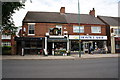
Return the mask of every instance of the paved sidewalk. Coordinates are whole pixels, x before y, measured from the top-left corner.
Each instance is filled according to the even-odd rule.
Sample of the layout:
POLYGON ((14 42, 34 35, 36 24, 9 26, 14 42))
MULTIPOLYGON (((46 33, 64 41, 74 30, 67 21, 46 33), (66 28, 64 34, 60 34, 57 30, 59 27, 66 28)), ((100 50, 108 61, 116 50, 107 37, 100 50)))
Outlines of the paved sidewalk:
POLYGON ((0 59, 0 60, 4 59, 2 60, 9 59, 17 59, 15 60, 24 59, 28 60, 27 59, 29 60, 30 59, 38 59, 43 60, 47 60, 51 59, 49 60, 55 59, 59 59, 57 60, 62 59, 85 59, 89 58, 87 59, 92 58, 107 58, 114 57, 118 57, 118 54, 82 54, 80 58, 78 55, 79 54, 73 54, 75 55, 67 56, 48 56, 34 55, 27 55, 23 56, 17 55, 6 55, 2 56, 1 54, 0 59))

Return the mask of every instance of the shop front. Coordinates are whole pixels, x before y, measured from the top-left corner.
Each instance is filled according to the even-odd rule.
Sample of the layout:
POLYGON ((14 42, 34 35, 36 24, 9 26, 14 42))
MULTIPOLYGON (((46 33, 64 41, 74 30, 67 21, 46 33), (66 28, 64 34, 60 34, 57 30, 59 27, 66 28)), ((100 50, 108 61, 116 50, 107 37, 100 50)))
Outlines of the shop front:
POLYGON ((107 41, 107 36, 92 36, 88 35, 90 36, 82 35, 83 36, 75 35, 71 35, 69 36, 70 44, 70 51, 74 51, 72 52, 77 51, 79 51, 79 46, 81 51, 81 52, 85 53, 89 53, 89 54, 93 52, 94 51, 95 53, 95 50, 97 54, 98 53, 97 50, 103 49, 107 50, 107 45, 106 47, 107 43, 106 45, 107 41), (79 44, 80 41, 80 46, 79 44))
POLYGON ((41 51, 43 52, 44 46, 44 38, 39 37, 35 38, 37 37, 16 37, 15 39, 17 43, 17 50, 16 54, 23 55, 28 54, 32 55, 33 53, 33 55, 40 54, 40 50, 41 51))
POLYGON ((48 55, 64 55, 62 54, 66 53, 67 49, 67 38, 48 38, 47 47, 48 55))
POLYGON ((120 53, 120 37, 115 37, 115 51, 116 53, 120 53))

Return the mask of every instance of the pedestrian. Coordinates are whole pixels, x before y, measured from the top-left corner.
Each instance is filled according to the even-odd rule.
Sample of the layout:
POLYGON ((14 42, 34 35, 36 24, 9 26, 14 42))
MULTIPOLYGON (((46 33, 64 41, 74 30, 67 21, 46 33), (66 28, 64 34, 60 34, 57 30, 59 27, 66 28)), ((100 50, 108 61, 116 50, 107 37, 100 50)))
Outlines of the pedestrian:
POLYGON ((92 46, 90 46, 89 49, 89 54, 91 54, 92 48, 92 46))
POLYGON ((107 46, 105 46, 105 52, 107 55, 108 50, 107 46))

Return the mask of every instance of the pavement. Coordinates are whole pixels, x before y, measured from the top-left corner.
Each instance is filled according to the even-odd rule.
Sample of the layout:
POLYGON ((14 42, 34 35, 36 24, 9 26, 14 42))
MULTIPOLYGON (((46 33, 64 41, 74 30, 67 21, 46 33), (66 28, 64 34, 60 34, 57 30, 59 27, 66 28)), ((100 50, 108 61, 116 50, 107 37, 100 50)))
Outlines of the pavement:
POLYGON ((18 60, 26 59, 27 61, 27 59, 30 60, 28 59, 33 60, 31 59, 35 60, 33 59, 44 60, 54 60, 54 59, 58 60, 63 59, 61 60, 68 59, 83 59, 96 58, 108 58, 115 57, 119 57, 119 55, 117 54, 81 54, 80 58, 78 54, 73 54, 69 56, 50 56, 36 55, 27 55, 23 56, 17 55, 0 55, 0 60, 12 59, 15 60, 13 59, 18 60))

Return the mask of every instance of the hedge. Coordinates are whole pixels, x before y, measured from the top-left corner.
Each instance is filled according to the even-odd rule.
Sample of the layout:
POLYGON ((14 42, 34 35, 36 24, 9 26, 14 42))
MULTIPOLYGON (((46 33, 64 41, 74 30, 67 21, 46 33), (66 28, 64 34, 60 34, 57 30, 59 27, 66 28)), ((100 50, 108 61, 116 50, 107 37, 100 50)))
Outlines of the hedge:
POLYGON ((11 55, 11 46, 3 46, 2 49, 2 55, 11 55))

